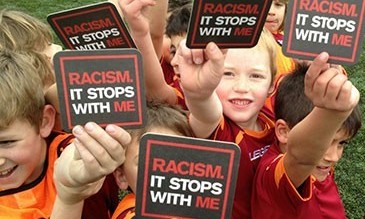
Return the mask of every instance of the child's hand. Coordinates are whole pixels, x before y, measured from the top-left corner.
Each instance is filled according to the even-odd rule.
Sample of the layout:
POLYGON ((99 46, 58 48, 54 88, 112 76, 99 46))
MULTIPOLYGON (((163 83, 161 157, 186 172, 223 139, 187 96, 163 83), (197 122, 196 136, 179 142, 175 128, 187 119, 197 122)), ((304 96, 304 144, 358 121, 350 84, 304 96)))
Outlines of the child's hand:
POLYGON ((119 0, 119 5, 126 20, 129 26, 131 31, 135 33, 137 35, 145 35, 149 34, 149 22, 145 15, 145 10, 146 10, 148 6, 152 6, 156 4, 156 0, 119 0))
POLYGON ((215 43, 211 42, 208 44, 204 50, 198 49, 191 49, 187 48, 185 44, 185 39, 180 44, 180 46, 176 54, 178 59, 178 71, 181 76, 181 85, 184 91, 185 95, 199 99, 201 98, 203 99, 209 97, 213 93, 215 89, 218 85, 223 75, 224 71, 224 53, 219 49, 215 43))
POLYGON ((105 176, 111 173, 125 161, 124 146, 130 142, 130 136, 126 131, 119 127, 114 125, 108 125, 105 130, 96 124, 91 122, 86 124, 84 128, 80 126, 74 127, 73 132, 76 138, 72 144, 65 148, 61 155, 57 160, 55 164, 54 176, 58 194, 61 200, 68 203, 74 203, 80 201, 97 192, 100 188, 103 182, 105 176))
POLYGON ((342 72, 339 68, 335 68, 331 67, 327 63, 329 57, 327 53, 321 53, 315 58, 313 62, 310 66, 307 72, 305 79, 305 93, 315 106, 331 110, 342 111, 350 111, 356 106, 359 101, 360 96, 359 92, 342 72))

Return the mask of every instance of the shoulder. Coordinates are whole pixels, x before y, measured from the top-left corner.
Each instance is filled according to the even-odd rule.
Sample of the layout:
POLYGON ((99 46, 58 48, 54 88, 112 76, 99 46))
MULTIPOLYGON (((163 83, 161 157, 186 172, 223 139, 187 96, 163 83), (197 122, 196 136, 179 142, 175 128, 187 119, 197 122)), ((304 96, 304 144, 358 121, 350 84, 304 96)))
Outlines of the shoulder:
POLYGON ((129 219, 134 218, 135 214, 135 195, 133 194, 129 194, 122 199, 117 207, 117 208, 113 214, 112 219, 129 219))

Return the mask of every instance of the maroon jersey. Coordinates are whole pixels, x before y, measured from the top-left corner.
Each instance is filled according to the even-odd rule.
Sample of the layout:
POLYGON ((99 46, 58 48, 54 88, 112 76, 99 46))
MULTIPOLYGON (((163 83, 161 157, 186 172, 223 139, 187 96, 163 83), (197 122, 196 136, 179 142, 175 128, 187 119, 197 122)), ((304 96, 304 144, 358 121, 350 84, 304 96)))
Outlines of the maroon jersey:
POLYGON ((160 63, 161 66, 163 71, 164 77, 165 80, 167 84, 171 84, 173 82, 175 74, 174 70, 171 64, 165 61, 164 58, 161 58, 160 63))
POLYGON ((183 108, 181 109, 188 110, 187 105, 186 107, 185 98, 182 89, 180 85, 179 79, 176 77, 175 77, 173 82, 169 85, 173 88, 177 99, 177 103, 175 103, 183 108))
POLYGON ((254 179, 255 187, 253 187, 252 202, 252 218, 263 219, 268 218, 273 219, 286 218, 284 219, 313 218, 319 219, 332 218, 341 219, 346 218, 344 207, 340 198, 338 190, 334 180, 333 172, 322 182, 316 181, 314 177, 310 176, 299 188, 295 188, 287 176, 283 163, 283 158, 285 155, 281 154, 279 147, 275 142, 261 160, 254 179))
POLYGON ((241 128, 235 123, 226 117, 224 117, 220 124, 212 135, 210 139, 233 142, 235 143, 241 148, 241 154, 240 163, 233 206, 232 215, 232 219, 237 219, 250 218, 250 204, 252 188, 253 178, 261 156, 266 152, 270 145, 274 140, 274 122, 262 113, 260 113, 258 117, 259 122, 264 130, 258 132, 250 130, 245 130, 241 128))

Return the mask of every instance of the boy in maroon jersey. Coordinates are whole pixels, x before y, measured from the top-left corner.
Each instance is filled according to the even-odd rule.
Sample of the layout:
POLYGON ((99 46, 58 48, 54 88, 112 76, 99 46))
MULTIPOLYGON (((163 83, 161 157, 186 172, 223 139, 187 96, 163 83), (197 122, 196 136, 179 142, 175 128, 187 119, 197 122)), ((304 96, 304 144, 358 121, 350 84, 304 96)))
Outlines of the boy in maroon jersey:
POLYGON ((299 66, 294 73, 285 77, 279 87, 276 99, 275 111, 277 120, 275 126, 277 140, 262 158, 255 175, 252 199, 252 217, 261 219, 271 218, 346 218, 345 211, 334 180, 334 166, 341 157, 345 145, 358 131, 361 126, 361 119, 358 104, 360 95, 358 90, 354 87, 345 75, 338 68, 329 68, 328 61, 328 53, 321 53, 310 66, 299 66))
POLYGON ((272 88, 272 82, 276 69, 275 57, 276 51, 276 43, 270 33, 264 29, 256 46, 251 48, 228 49, 226 55, 212 42, 208 44, 204 50, 191 50, 182 42, 176 55, 179 63, 179 71, 181 75, 181 83, 188 108, 190 112, 189 121, 196 137, 237 143, 241 150, 241 157, 232 215, 233 219, 250 218, 250 201, 254 173, 260 159, 274 140, 274 122, 261 112, 264 103, 272 88))

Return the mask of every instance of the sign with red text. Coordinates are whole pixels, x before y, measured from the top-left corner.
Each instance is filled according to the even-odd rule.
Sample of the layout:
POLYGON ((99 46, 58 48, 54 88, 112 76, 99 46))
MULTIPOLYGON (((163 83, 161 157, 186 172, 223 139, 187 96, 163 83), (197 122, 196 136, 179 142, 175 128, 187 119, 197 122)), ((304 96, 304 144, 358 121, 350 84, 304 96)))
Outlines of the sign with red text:
POLYGON ((188 30, 186 45, 190 48, 204 48, 210 42, 214 42, 221 48, 247 48, 254 47, 257 43, 266 19, 272 0, 194 0, 193 7, 188 30))
POLYGON ((285 33, 283 45, 283 51, 285 55, 296 58, 308 60, 312 60, 320 53, 324 51, 328 52, 330 56, 329 62, 340 64, 353 64, 357 62, 361 52, 364 35, 364 26, 365 0, 338 0, 334 1, 328 0, 293 0, 289 1, 288 12, 285 23, 285 33))
POLYGON ((110 123, 129 128, 137 128, 142 127, 145 123, 145 110, 146 106, 143 73, 141 56, 138 50, 134 49, 106 49, 104 50, 90 50, 78 51, 74 50, 64 51, 57 53, 54 58, 54 63, 59 101, 63 130, 69 131, 76 125, 82 125, 90 121, 94 121, 103 127, 110 123))
POLYGON ((239 164, 240 154, 240 148, 234 143, 167 135, 147 133, 141 138, 140 145, 138 167, 138 174, 136 198, 136 218, 192 218, 223 219, 230 218, 232 209, 239 164))
POLYGON ((107 2, 99 3, 76 8, 55 13, 48 15, 47 20, 55 32, 67 49, 84 50, 90 50, 112 48, 134 48, 136 47, 121 17, 114 4, 107 2))

